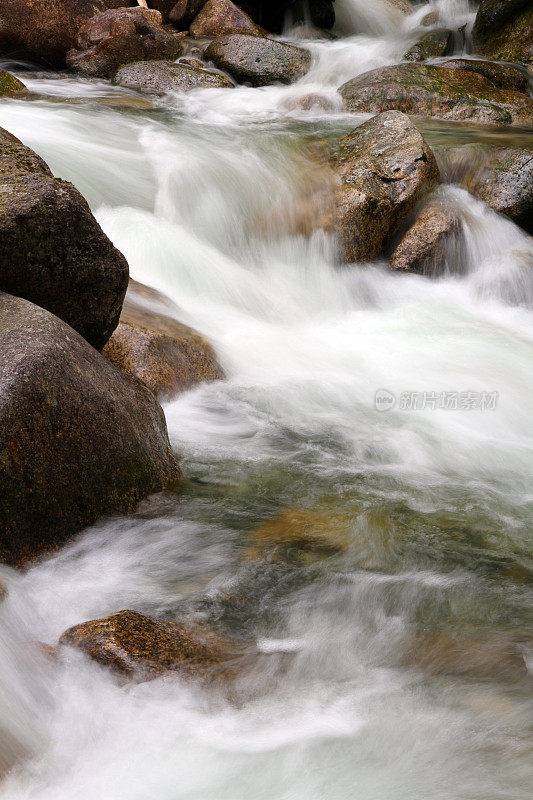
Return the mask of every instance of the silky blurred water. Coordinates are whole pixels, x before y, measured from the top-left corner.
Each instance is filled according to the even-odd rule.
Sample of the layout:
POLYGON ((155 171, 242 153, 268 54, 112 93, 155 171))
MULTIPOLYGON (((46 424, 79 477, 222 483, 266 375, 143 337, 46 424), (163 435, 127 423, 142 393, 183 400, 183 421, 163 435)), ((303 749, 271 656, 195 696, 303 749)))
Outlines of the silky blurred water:
MULTIPOLYGON (((42 155, 56 174, 71 180, 86 197, 104 230, 129 260, 132 277, 163 292, 177 304, 179 318, 209 336, 228 379, 198 387, 164 406, 171 440, 189 479, 181 492, 148 499, 132 516, 104 520, 23 574, 4 568, 0 577, 9 591, 0 606, 0 765, 5 772, 0 797, 9 800, 400 800, 520 800, 531 795, 530 683, 504 675, 435 674, 403 656, 413 637, 462 635, 475 651, 497 637, 516 637, 527 663, 531 609, 531 317, 533 248, 531 238, 455 184, 441 186, 439 196, 458 216, 458 232, 444 271, 432 276, 393 275, 383 263, 338 267, 334 238, 309 225, 330 179, 308 154, 313 142, 350 130, 364 118, 343 114, 335 88, 361 71, 396 62, 416 38, 423 8, 405 19, 389 7, 370 15, 367 4, 337 0, 340 39, 306 42, 315 57, 310 73, 294 86, 198 91, 159 99, 150 107, 108 84, 51 74, 20 73, 33 94, 28 99, 1 102, 1 124, 42 155), (68 626, 122 609, 204 622, 260 656, 231 688, 202 686, 173 675, 144 684, 122 685, 108 672, 65 648, 52 663, 28 642, 54 643, 68 626), (277 536, 287 511, 302 514, 336 544, 327 548, 287 546, 277 536), (410 409, 404 398, 425 393, 497 397, 487 409, 410 409), (394 394, 396 405, 385 413, 374 406, 378 389, 394 394)), ((427 134, 445 164, 450 143, 479 138, 479 131, 435 125, 427 134)), ((467 4, 436 3, 446 23, 458 26, 473 18, 467 4)))

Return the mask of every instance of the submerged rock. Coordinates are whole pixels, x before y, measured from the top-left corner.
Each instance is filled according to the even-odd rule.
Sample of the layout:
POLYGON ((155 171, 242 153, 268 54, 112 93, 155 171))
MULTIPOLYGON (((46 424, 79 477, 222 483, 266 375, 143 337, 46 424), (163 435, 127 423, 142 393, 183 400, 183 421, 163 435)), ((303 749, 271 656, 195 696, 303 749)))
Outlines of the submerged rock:
POLYGON ((138 381, 123 375, 99 353, 59 318, 23 299, 0 293, 0 559, 11 564, 17 564, 65 541, 81 528, 92 523, 104 514, 132 510, 143 497, 161 490, 181 476, 170 450, 163 412, 151 392, 138 381))
POLYGON ((333 226, 339 237, 343 259, 348 262, 373 259, 381 253, 383 246, 420 199, 435 186, 439 173, 434 155, 420 133, 406 115, 396 111, 390 111, 374 117, 340 140, 332 155, 331 165, 339 180, 336 192, 333 226))
POLYGON ((48 64, 60 66, 64 65, 67 52, 75 45, 77 35, 81 25, 95 15, 109 9, 115 9, 128 4, 127 0, 0 0, 0 54, 28 56, 48 64))
POLYGON ((229 0, 207 0, 189 27, 189 31, 192 36, 210 38, 235 33, 244 33, 254 35, 261 35, 261 29, 252 21, 248 15, 229 0))
POLYGON ((72 184, 54 177, 45 163, 33 151, 0 130, 0 173, 2 177, 0 188, 0 290, 28 299, 60 317, 97 348, 103 346, 117 326, 128 281, 128 265, 123 255, 116 249, 97 223, 84 199, 72 184))
POLYGON ((300 548, 328 552, 346 551, 350 545, 353 519, 347 512, 331 509, 320 508, 316 509, 289 508, 282 511, 271 518, 263 521, 251 532, 251 538, 255 544, 261 547, 279 547, 300 548))
POLYGON ((4 70, 0 70, 0 97, 4 97, 15 96, 25 92, 26 88, 22 82, 14 76, 4 70))
POLYGON ((410 272, 429 274, 439 274, 445 266, 450 246, 459 229, 459 222, 449 205, 445 205, 437 199, 433 199, 424 206, 413 223, 403 235, 391 254, 389 261, 391 268, 410 272))
POLYGON ((500 64, 484 60, 462 59, 458 58, 449 60, 440 64, 439 66, 451 69, 457 69, 480 74, 492 83, 496 87, 524 93, 528 94, 529 78, 525 70, 510 64, 500 64))
POLYGON ((521 646, 521 634, 490 632, 485 637, 473 639, 444 634, 419 635, 406 645, 403 662, 407 666, 418 666, 434 676, 443 674, 482 680, 496 680, 517 681, 527 677, 528 672, 521 646))
POLYGON ((101 352, 118 368, 125 373, 135 376, 157 395, 172 397, 198 383, 222 379, 224 374, 208 341, 195 330, 166 315, 143 309, 126 298, 118 328, 101 352))
POLYGON ((159 11, 138 7, 112 10, 97 15, 89 20, 80 28, 76 41, 75 48, 69 51, 66 58, 67 64, 71 69, 91 77, 112 77, 120 66, 132 62, 151 59, 173 59, 181 55, 183 48, 178 34, 169 33, 162 25, 162 19, 159 11))
POLYGON ((404 59, 408 61, 423 61, 432 58, 444 56, 451 51, 453 44, 453 32, 448 29, 438 29, 430 32, 421 37, 404 55, 404 59))
POLYGON ((307 50, 270 39, 241 34, 235 34, 215 39, 205 51, 205 57, 213 62, 218 67, 226 71, 240 83, 249 83, 254 86, 263 86, 278 82, 288 84, 297 80, 308 72, 311 62, 311 55, 307 50))
POLYGON ((487 151, 478 161, 476 168, 466 176, 464 182, 469 191, 481 199, 494 210, 504 215, 533 235, 533 150, 518 148, 507 148, 487 151))
POLYGON ((234 654, 224 649, 219 641, 212 636, 203 636, 199 631, 178 622, 150 617, 131 610, 124 610, 104 618, 85 622, 69 629, 60 637, 59 644, 77 648, 97 662, 128 677, 155 678, 167 672, 178 670, 194 675, 204 674, 232 658, 234 654))
POLYGON ((402 64, 375 69, 362 74, 344 84, 339 90, 348 111, 376 113, 390 109, 397 109, 405 113, 454 120, 468 119, 481 124, 499 124, 522 125, 533 124, 533 101, 521 93, 498 88, 483 76, 473 72, 423 64, 402 64))
POLYGON ((149 61, 130 64, 119 69, 114 78, 114 83, 130 89, 160 95, 170 92, 186 92, 200 88, 235 88, 230 80, 225 76, 207 69, 201 69, 181 63, 175 63, 167 61, 149 61))
POLYGON ((529 63, 533 61, 533 7, 530 0, 482 0, 478 9, 472 31, 472 39, 475 51, 480 54, 489 58, 511 62, 522 62, 529 63))

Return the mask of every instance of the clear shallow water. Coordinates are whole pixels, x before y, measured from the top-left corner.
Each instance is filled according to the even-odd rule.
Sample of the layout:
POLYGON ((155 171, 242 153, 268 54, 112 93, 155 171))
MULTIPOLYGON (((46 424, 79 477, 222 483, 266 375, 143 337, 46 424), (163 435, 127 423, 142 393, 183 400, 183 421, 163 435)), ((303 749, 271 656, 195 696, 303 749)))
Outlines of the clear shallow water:
MULTIPOLYGON (((410 17, 403 32, 387 25, 332 42, 310 44, 316 58, 312 73, 294 87, 201 92, 157 102, 153 109, 104 105, 98 99, 124 95, 110 86, 54 76, 23 78, 42 99, 2 102, 1 124, 42 155, 56 173, 73 181, 88 199, 103 228, 128 258, 133 277, 165 292, 180 308, 180 318, 210 336, 229 379, 187 393, 165 407, 171 439, 190 479, 181 494, 150 499, 131 517, 103 521, 24 575, 2 571, 9 593, 0 607, 2 766, 15 765, 0 786, 0 799, 220 800, 466 798, 528 798, 532 774, 527 683, 432 674, 404 662, 404 651, 415 635, 457 635, 482 641, 526 629, 531 617, 530 581, 532 432, 528 403, 531 393, 531 239, 455 185, 439 190, 461 218, 460 249, 451 251, 447 273, 436 278, 390 275, 382 263, 338 269, 333 240, 301 223, 312 217, 328 179, 306 155, 310 141, 347 130, 360 120, 340 113, 335 87, 365 69, 397 61, 416 34, 410 17), (53 644, 67 626, 127 607, 152 614, 197 618, 263 655, 230 690, 200 687, 175 676, 136 686, 121 686, 105 671, 66 651, 53 666, 25 643, 38 640, 53 644), (289 508, 303 514, 342 547, 337 554, 297 547, 269 549, 278 531, 259 526, 289 508), (402 392, 498 392, 494 410, 402 410, 402 392), (333 104, 333 110, 300 110, 293 104, 312 91, 333 104), (373 401, 378 388, 394 393, 398 403, 388 412, 377 412, 373 401)), ((445 7, 461 24, 468 11, 445 7)), ((364 12, 351 5, 352 20, 364 12)))

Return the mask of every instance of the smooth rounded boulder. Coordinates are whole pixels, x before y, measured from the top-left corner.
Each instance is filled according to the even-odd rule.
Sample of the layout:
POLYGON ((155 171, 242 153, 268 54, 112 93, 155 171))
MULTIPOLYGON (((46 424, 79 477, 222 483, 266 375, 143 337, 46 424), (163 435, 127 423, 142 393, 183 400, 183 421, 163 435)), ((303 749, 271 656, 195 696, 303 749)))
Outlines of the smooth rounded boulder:
POLYGON ((65 541, 77 531, 105 514, 131 511, 143 497, 163 489, 180 478, 180 471, 171 452, 163 413, 153 394, 140 382, 123 374, 59 318, 23 299, 0 293, 0 559, 10 564, 18 564, 65 541))
POLYGON ((207 0, 190 25, 189 30, 191 36, 198 37, 212 38, 233 33, 245 33, 253 35, 261 35, 261 30, 250 18, 245 12, 229 0, 207 0))
POLYGON ((519 92, 500 89, 482 75, 460 69, 449 69, 440 66, 412 63, 378 68, 362 74, 342 85, 339 90, 347 111, 373 113, 394 109, 409 114, 453 120, 468 120, 480 124, 500 124, 521 126, 533 124, 533 100, 519 92))
POLYGON ((478 8, 472 31, 472 40, 475 52, 492 59, 510 62, 518 62, 531 63, 533 59, 533 7, 530 0, 482 0, 478 8))
POLYGON ((150 310, 135 302, 136 295, 133 291, 130 300, 127 294, 118 327, 102 352, 118 369, 136 377, 158 396, 169 398, 202 382, 220 380, 224 374, 209 343, 201 334, 166 314, 150 310))
POLYGON ((311 62, 311 54, 307 50, 267 38, 241 34, 235 34, 216 38, 205 51, 205 57, 221 69, 229 73, 236 81, 254 86, 263 86, 278 82, 288 84, 296 81, 308 72, 311 62))
POLYGON ((194 67, 184 63, 177 63, 166 61, 149 61, 147 62, 138 62, 121 67, 116 73, 113 82, 126 88, 156 95, 163 95, 170 92, 186 92, 200 88, 234 88, 232 82, 225 76, 211 70, 194 67))
POLYGON ((433 188, 438 179, 439 172, 434 155, 420 133, 406 115, 394 110, 373 117, 338 142, 331 155, 331 165, 338 182, 335 192, 335 204, 332 227, 338 235, 342 260, 349 262, 373 259, 381 253, 384 245, 421 198, 433 188))
POLYGON ((202 634, 199 630, 175 621, 150 617, 132 610, 123 610, 107 617, 81 623, 65 631, 59 640, 59 644, 76 648, 98 663, 111 669, 127 678, 149 679, 158 677, 170 671, 179 671, 196 676, 211 672, 224 662, 233 657, 233 653, 228 653, 213 635, 202 634))
POLYGON ((0 55, 20 55, 56 66, 64 66, 66 53, 75 45, 76 38, 81 25, 95 15, 104 11, 134 4, 128 0, 0 0, 0 55))
POLYGON ((54 177, 43 160, 13 137, 0 129, 0 290, 25 298, 50 311, 64 320, 96 348, 102 347, 116 328, 128 283, 129 269, 125 258, 113 245, 98 225, 83 197, 72 184, 54 177))
POLYGON ((183 50, 179 35, 169 32, 163 27, 161 14, 155 10, 138 7, 111 10, 95 16, 82 25, 78 34, 75 47, 68 52, 66 59, 68 67, 89 77, 112 77, 121 65, 131 62, 153 59, 174 59, 181 55, 183 50))

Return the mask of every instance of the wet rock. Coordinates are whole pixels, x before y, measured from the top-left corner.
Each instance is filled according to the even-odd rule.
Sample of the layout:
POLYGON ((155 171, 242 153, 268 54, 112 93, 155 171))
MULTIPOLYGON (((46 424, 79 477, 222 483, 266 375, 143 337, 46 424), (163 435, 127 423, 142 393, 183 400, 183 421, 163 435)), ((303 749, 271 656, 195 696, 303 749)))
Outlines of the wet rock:
POLYGON ((0 173, 2 177, 0 188, 0 290, 28 299, 57 315, 75 329, 95 347, 102 347, 117 326, 128 279, 128 264, 123 256, 103 233, 84 199, 71 183, 53 177, 46 164, 33 151, 0 131, 0 173))
POLYGON ((528 94, 529 79, 526 71, 516 66, 509 64, 499 64, 489 61, 457 58, 441 63, 439 66, 447 68, 463 70, 480 74, 492 83, 496 87, 524 93, 528 94))
POLYGON ((158 11, 161 15, 164 23, 170 22, 170 15, 177 4, 177 0, 148 0, 147 4, 149 8, 158 11))
POLYGON ((404 59, 408 61, 424 61, 430 58, 445 56, 452 50, 453 42, 453 32, 448 29, 438 29, 430 32, 421 37, 404 55, 404 59))
POLYGON ((92 523, 104 514, 131 511, 144 496, 161 490, 180 478, 180 472, 170 450, 163 412, 150 391, 139 382, 122 374, 73 330, 57 317, 25 300, 0 293, 0 559, 10 564, 17 564, 65 541, 81 528, 92 523))
POLYGON ((199 12, 206 1, 207 0, 178 0, 169 13, 169 21, 171 22, 182 30, 186 29, 191 23, 199 12))
POLYGON ((165 61, 147 61, 127 65, 119 69, 114 78, 114 83, 127 88, 159 95, 171 92, 186 92, 199 88, 235 88, 230 80, 225 76, 210 70, 194 68, 184 64, 165 61))
POLYGON ((405 647, 404 664, 408 666, 417 666, 433 675, 450 675, 485 680, 507 680, 516 681, 527 677, 527 669, 521 647, 520 635, 514 636, 512 632, 488 633, 482 638, 477 639, 461 638, 448 634, 418 635, 405 647))
POLYGON ((0 97, 4 97, 15 96, 25 92, 26 88, 24 84, 14 76, 4 70, 0 70, 0 97))
POLYGON ((157 395, 172 397, 198 383, 222 379, 224 374, 208 341, 195 330, 164 314, 146 310, 126 298, 118 328, 101 352, 121 371, 135 376, 157 395))
POLYGON ((494 210, 504 215, 533 235, 533 150, 518 148, 507 148, 503 149, 491 150, 478 160, 476 169, 472 170, 464 179, 465 184, 469 191, 481 199, 494 210))
POLYGON ((288 84, 297 80, 308 72, 311 62, 311 55, 307 50, 270 39, 241 34, 235 34, 215 39, 205 51, 205 56, 219 68, 224 70, 241 83, 248 83, 254 86, 263 86, 278 82, 288 84))
POLYGON ((533 101, 521 93, 500 89, 480 74, 456 69, 447 69, 440 66, 420 64, 402 64, 394 66, 379 68, 363 74, 345 83, 339 90, 348 111, 376 113, 393 108, 410 114, 454 120, 468 119, 479 124, 496 124, 527 125, 533 123, 533 101))
POLYGON ((392 269, 425 274, 438 274, 443 271, 446 263, 446 257, 459 230, 459 221, 451 208, 438 200, 434 199, 425 205, 416 217, 414 222, 403 235, 391 254, 389 262, 392 269))
POLYGON ((340 140, 331 157, 331 164, 339 182, 336 192, 333 226, 339 237, 343 259, 348 262, 374 259, 382 250, 383 246, 420 199, 433 188, 438 178, 438 168, 432 151, 409 118, 400 112, 390 111, 374 117, 340 140))
POLYGON ((178 622, 150 617, 131 610, 124 610, 107 617, 82 623, 67 630, 60 638, 59 644, 77 648, 97 662, 128 677, 155 678, 167 672, 179 670, 192 675, 204 674, 215 669, 232 657, 212 635, 208 636, 178 622))
POLYGON ((95 15, 109 9, 115 9, 130 3, 126 0, 0 0, 0 54, 14 55, 19 54, 48 64, 64 66, 66 53, 75 45, 77 35, 81 25, 95 15))
POLYGON ((212 38, 233 33, 245 33, 253 35, 261 35, 261 30, 250 18, 246 13, 229 0, 207 0, 189 27, 190 35, 198 37, 212 38))
MULTIPOLYGON (((307 549, 330 553, 347 550, 351 539, 352 517, 347 513, 340 510, 288 508, 269 519, 263 521, 252 531, 250 537, 258 547, 283 547, 307 549)), ((246 556, 250 556, 250 551, 246 551, 246 556)))
POLYGON ((529 63, 533 61, 533 7, 530 0, 482 0, 479 6, 472 31, 472 39, 475 52, 492 59, 513 62, 522 62, 529 63))
POLYGON ((89 20, 81 27, 76 40, 75 48, 69 51, 66 58, 67 64, 71 69, 90 77, 112 77, 120 66, 132 62, 153 59, 173 59, 182 54, 183 48, 178 34, 173 34, 163 28, 161 14, 157 11, 141 7, 112 10, 97 15, 89 20))

